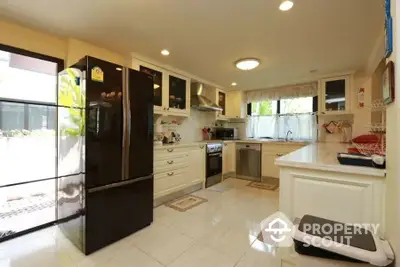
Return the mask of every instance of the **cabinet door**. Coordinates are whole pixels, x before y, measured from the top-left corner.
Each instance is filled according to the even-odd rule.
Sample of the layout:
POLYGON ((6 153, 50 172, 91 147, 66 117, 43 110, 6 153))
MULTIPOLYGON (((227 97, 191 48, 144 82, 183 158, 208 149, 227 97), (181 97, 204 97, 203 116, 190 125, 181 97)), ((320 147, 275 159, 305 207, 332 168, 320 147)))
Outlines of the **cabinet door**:
POLYGON ((226 116, 230 118, 244 118, 245 116, 245 112, 243 100, 243 95, 242 97, 243 92, 239 91, 231 91, 233 92, 228 92, 226 96, 226 116))
POLYGON ((171 112, 175 112, 179 113, 186 112, 188 108, 188 102, 187 104, 188 96, 188 81, 182 77, 178 77, 175 75, 169 75, 169 79, 168 106, 168 111, 171 112))
POLYGON ((223 147, 223 174, 234 172, 235 172, 236 168, 236 164, 235 159, 236 159, 235 154, 235 143, 225 143, 223 147))
POLYGON ((205 181, 205 147, 206 146, 202 145, 197 148, 190 151, 189 154, 189 164, 188 164, 190 172, 187 177, 188 177, 188 181, 187 181, 190 185, 199 183, 205 181))
POLYGON ((153 88, 154 96, 153 100, 154 106, 156 106, 161 108, 163 105, 163 75, 161 71, 159 71, 140 65, 140 71, 150 75, 153 77, 153 84, 154 82, 153 88))
POLYGON ((263 153, 262 156, 262 176, 264 177, 268 177, 279 178, 279 168, 276 164, 275 166, 275 158, 276 160, 279 156, 273 153, 263 153))
POLYGON ((321 86, 322 88, 321 96, 322 104, 321 102, 322 112, 328 113, 343 112, 350 111, 349 108, 350 103, 349 96, 349 88, 350 78, 347 76, 340 77, 327 79, 322 80, 321 86))

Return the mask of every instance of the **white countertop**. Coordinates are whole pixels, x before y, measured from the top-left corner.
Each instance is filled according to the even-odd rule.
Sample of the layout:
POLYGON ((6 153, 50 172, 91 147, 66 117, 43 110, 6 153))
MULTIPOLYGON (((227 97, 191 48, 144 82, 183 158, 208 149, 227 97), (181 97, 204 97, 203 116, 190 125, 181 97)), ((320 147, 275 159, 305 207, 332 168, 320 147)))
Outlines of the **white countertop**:
POLYGON ((302 168, 319 170, 324 171, 329 171, 346 173, 381 177, 385 177, 386 170, 378 169, 370 167, 362 167, 346 165, 341 165, 337 159, 337 153, 342 152, 347 153, 347 148, 351 146, 349 144, 333 143, 314 143, 279 158, 275 162, 276 165, 285 167, 302 168))
POLYGON ((284 140, 278 139, 247 139, 245 140, 206 140, 194 142, 185 142, 170 144, 166 144, 154 146, 154 149, 157 150, 168 148, 188 147, 195 146, 200 145, 198 144, 217 143, 234 143, 232 142, 239 143, 259 143, 257 144, 268 143, 282 145, 305 145, 309 144, 309 143, 302 141, 293 141, 293 140, 286 142, 284 140))

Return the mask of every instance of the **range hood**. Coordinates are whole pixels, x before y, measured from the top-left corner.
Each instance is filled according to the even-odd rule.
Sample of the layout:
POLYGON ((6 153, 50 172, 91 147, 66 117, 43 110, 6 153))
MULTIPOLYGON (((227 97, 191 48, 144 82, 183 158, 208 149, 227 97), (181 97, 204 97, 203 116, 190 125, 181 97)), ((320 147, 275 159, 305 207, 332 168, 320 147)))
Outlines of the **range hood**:
POLYGON ((203 111, 222 111, 222 108, 209 99, 205 96, 205 86, 201 83, 195 83, 191 84, 191 107, 203 111))

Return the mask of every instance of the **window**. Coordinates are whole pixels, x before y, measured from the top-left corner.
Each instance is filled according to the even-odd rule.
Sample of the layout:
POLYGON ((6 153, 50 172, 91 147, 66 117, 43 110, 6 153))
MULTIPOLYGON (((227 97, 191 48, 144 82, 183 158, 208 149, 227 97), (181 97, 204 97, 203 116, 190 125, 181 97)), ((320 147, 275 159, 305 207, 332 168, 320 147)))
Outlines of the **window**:
POLYGON ((317 130, 316 115, 312 112, 315 112, 317 103, 315 97, 304 97, 300 98, 275 100, 270 100, 251 103, 249 109, 251 115, 248 121, 247 130, 248 137, 259 138, 271 138, 278 139, 287 137, 298 140, 312 140, 316 139, 317 130))
POLYGON ((308 113, 313 112, 313 97, 304 97, 302 98, 286 99, 280 100, 280 114, 291 114, 304 113, 308 113))
POLYGON ((20 233, 56 221, 57 163, 57 78, 58 74, 63 68, 63 60, 0 44, 0 181, 0 210, 6 212, 0 218, 0 241, 5 240, 20 233))
POLYGON ((251 103, 251 114, 249 115, 256 116, 262 116, 276 114, 278 113, 278 101, 274 100, 266 100, 268 101, 257 102, 251 103))

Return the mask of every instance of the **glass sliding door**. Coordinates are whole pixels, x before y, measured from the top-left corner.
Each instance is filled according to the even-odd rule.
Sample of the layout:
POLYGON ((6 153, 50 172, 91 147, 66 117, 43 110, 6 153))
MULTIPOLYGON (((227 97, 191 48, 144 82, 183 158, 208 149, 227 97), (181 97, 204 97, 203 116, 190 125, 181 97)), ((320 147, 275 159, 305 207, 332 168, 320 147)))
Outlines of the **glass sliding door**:
POLYGON ((57 144, 58 140, 57 133, 57 73, 64 68, 62 60, 3 45, 0 45, 0 242, 10 238, 53 223, 57 221, 56 210, 57 176, 57 144))

